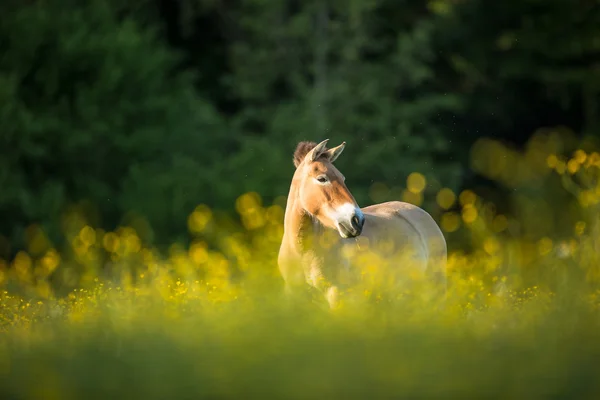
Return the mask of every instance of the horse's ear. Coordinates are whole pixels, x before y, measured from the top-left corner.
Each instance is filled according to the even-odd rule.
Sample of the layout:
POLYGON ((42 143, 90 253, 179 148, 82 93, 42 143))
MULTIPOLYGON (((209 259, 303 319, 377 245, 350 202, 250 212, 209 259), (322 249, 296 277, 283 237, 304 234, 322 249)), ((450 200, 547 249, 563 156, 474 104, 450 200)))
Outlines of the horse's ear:
POLYGON ((346 143, 345 140, 344 142, 338 146, 328 150, 326 152, 330 162, 333 163, 339 156, 343 151, 345 147, 346 143))
POLYGON ((308 153, 313 149, 314 149, 317 143, 308 141, 303 141, 298 143, 293 156, 293 163, 296 168, 302 163, 308 153))
POLYGON ((298 144, 294 153, 293 162, 296 168, 306 159, 310 162, 315 161, 319 157, 325 153, 325 147, 329 139, 327 139, 318 144, 314 142, 305 141, 298 144))
POLYGON ((314 147, 314 148, 307 153, 304 159, 308 162, 312 162, 314 161, 322 155, 325 151, 327 143, 329 139, 325 139, 314 147))

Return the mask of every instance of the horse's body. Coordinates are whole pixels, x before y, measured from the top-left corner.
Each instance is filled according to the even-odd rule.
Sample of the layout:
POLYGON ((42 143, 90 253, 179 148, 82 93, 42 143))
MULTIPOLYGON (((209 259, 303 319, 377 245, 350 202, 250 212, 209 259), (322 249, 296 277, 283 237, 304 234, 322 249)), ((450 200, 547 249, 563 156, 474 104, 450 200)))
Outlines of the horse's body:
POLYGON ((279 268, 289 293, 308 284, 323 292, 332 307, 336 304, 339 287, 346 281, 352 281, 357 275, 355 259, 360 252, 367 250, 391 266, 392 274, 396 276, 408 275, 412 271, 421 272, 434 278, 445 287, 445 267, 447 255, 446 241, 438 226, 429 214, 417 206, 403 202, 393 201, 360 208, 345 185, 343 176, 332 164, 342 151, 346 143, 329 150, 325 148, 327 140, 319 144, 303 142, 299 144, 294 155, 295 172, 289 192, 285 215, 284 232, 278 259, 279 268))

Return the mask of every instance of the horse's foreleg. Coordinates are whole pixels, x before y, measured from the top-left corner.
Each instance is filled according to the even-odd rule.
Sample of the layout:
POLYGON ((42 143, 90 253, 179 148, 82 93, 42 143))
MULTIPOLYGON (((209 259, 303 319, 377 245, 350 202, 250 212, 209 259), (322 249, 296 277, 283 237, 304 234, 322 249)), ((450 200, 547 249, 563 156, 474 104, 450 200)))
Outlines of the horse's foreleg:
POLYGON ((339 305, 339 289, 337 286, 333 285, 326 290, 325 295, 330 307, 330 309, 336 309, 339 305))
POLYGON ((321 267, 316 265, 312 265, 310 269, 309 273, 307 277, 307 283, 311 286, 316 289, 323 294, 329 305, 330 309, 334 309, 338 307, 339 303, 339 289, 337 285, 329 281, 324 275, 321 267))

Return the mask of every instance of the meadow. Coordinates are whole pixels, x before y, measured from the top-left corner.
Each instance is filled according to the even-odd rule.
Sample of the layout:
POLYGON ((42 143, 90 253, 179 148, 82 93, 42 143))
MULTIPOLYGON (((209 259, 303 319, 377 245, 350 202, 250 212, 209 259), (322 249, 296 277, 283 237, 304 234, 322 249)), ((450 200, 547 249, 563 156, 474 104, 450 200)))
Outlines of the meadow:
POLYGON ((498 207, 467 189, 459 194, 443 188, 430 195, 425 190, 429 183, 418 172, 408 178, 403 198, 420 204, 424 196, 434 196, 439 209, 435 215, 448 238, 450 249, 448 268, 449 292, 443 308, 429 293, 426 286, 393 293, 384 289, 376 260, 365 260, 361 282, 342 298, 341 308, 331 311, 317 295, 312 302, 296 303, 285 299, 275 260, 283 227, 284 198, 265 205, 258 193, 244 193, 236 203, 239 219, 228 218, 202 204, 191 212, 187 221, 191 244, 170 246, 166 256, 144 245, 139 228, 121 227, 109 233, 90 225, 76 207, 65 214, 62 225, 71 245, 60 252, 51 245, 40 226, 32 226, 27 230, 29 249, 0 264, 0 391, 2 399, 178 399, 267 398, 271 399, 398 398, 564 398, 593 399, 600 394, 599 288, 597 205, 600 201, 600 184, 595 183, 600 169, 600 154, 579 149, 566 156, 555 154, 548 141, 532 144, 522 155, 489 140, 478 143, 472 164, 498 181, 515 188, 516 215, 503 215, 498 207))

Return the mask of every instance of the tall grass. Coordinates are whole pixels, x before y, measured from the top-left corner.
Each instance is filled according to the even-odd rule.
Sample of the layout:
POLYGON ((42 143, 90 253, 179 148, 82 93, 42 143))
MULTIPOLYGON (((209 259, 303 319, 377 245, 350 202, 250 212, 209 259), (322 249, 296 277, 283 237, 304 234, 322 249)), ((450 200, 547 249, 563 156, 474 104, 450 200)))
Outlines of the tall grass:
MULTIPOLYGON (((517 184, 538 189, 520 204, 543 199, 537 213, 526 206, 518 207, 515 217, 504 216, 471 190, 456 195, 445 189, 439 190, 437 217, 448 235, 452 250, 449 257, 449 294, 442 308, 424 286, 391 293, 383 289, 377 263, 363 265, 361 282, 343 295, 340 309, 328 310, 320 296, 315 295, 312 302, 293 302, 284 297, 275 261, 282 230, 282 205, 263 205, 257 193, 244 194, 237 202, 241 228, 202 205, 192 212, 187 222, 193 240, 188 247, 173 245, 166 257, 143 245, 142 234, 128 226, 108 233, 90 226, 79 213, 65 216, 65 231, 72 246, 59 254, 48 241, 42 229, 34 226, 28 231, 29 249, 3 265, 0 320, 0 391, 2 399, 152 399, 245 398, 319 399, 326 398, 596 398, 600 393, 600 348, 598 234, 596 208, 600 195, 594 179, 600 166, 599 155, 580 151, 565 159, 549 151, 527 163, 528 155, 513 155, 532 176, 517 184), (554 193, 558 189, 569 194, 569 202, 554 193), (534 168, 539 160, 545 168, 534 168)), ((478 154, 489 150, 491 143, 483 143, 478 154)), ((494 151, 510 151, 495 144, 494 151)))

